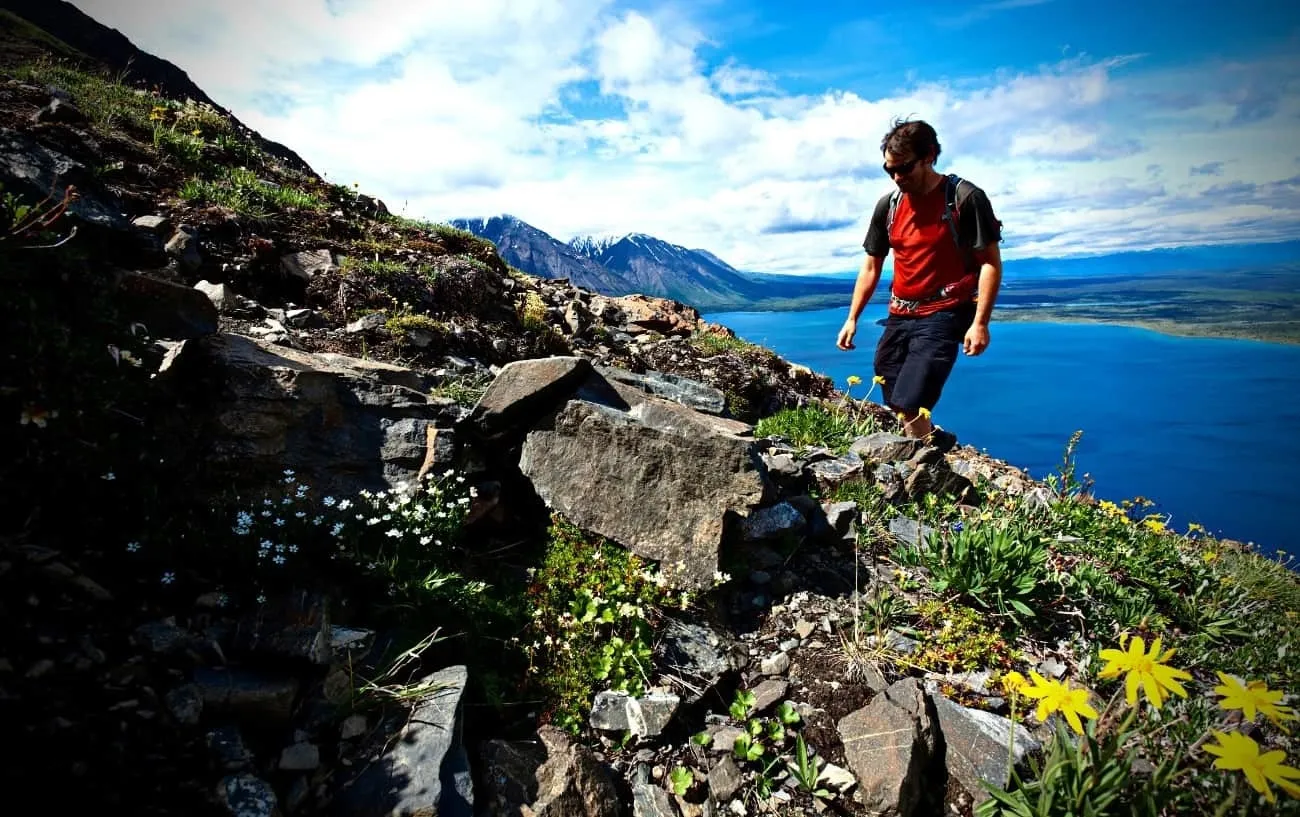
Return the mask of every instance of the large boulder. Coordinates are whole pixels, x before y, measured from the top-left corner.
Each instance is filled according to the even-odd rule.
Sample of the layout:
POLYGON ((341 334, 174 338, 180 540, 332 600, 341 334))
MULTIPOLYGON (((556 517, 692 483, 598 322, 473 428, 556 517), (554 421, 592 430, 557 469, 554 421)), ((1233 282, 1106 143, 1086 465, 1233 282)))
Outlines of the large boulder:
POLYGON ((745 515, 763 499, 766 487, 765 472, 746 424, 702 413, 593 373, 571 400, 533 426, 523 444, 519 467, 545 502, 578 526, 609 538, 641 556, 660 562, 678 587, 703 587, 709 585, 716 570, 727 515, 745 515))
POLYGON ((499 371, 472 411, 472 418, 482 433, 489 436, 509 432, 548 413, 566 400, 592 371, 592 364, 585 358, 566 356, 555 356, 546 358, 520 360, 509 363, 499 371))
POLYGON ((191 376, 210 384, 211 454, 216 467, 244 473, 289 467, 322 490, 351 492, 362 489, 383 490, 415 478, 430 460, 447 461, 452 427, 464 411, 451 400, 429 396, 434 382, 419 373, 393 365, 330 353, 313 354, 234 334, 221 334, 188 343, 175 365, 181 376, 191 376))

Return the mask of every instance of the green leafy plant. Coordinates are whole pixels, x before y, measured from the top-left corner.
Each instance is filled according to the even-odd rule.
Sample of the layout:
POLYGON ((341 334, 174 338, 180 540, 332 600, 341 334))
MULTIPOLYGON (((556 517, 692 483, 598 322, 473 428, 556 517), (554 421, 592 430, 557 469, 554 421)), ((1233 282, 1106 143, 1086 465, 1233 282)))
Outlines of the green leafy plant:
POLYGON ((794 760, 787 765, 794 778, 798 783, 801 790, 816 797, 826 798, 830 797, 830 791, 817 786, 821 769, 825 762, 811 751, 800 733, 795 739, 794 760))
POLYGON ((928 548, 921 553, 922 560, 934 577, 932 588, 937 594, 951 592, 983 609, 995 612, 1013 619, 1034 617, 1035 613, 1029 604, 1043 591, 1047 573, 1048 547, 1041 534, 1026 527, 988 524, 961 526, 950 535, 943 533, 931 535, 928 548))
POLYGON ((737 759, 743 761, 758 761, 764 754, 766 749, 763 743, 754 736, 747 732, 743 732, 735 738, 733 746, 733 756, 737 759))
POLYGON ((678 796, 684 796, 694 783, 694 775, 692 771, 683 766, 675 766, 669 774, 669 781, 673 792, 678 796))
POLYGON ((737 690, 731 703, 729 709, 729 713, 734 720, 743 721, 747 719, 750 712, 756 704, 757 699, 753 692, 746 690, 737 690))
POLYGON ((587 534, 557 514, 550 525, 546 556, 525 593, 525 601, 532 609, 532 625, 524 643, 531 678, 548 696, 548 714, 557 725, 576 733, 597 689, 613 689, 640 696, 648 679, 655 626, 666 608, 688 609, 694 593, 673 589, 667 573, 601 537, 587 534))
POLYGON ((1035 761, 1028 779, 1009 792, 994 786, 987 787, 991 797, 976 809, 976 817, 1101 817, 1119 813, 1115 810, 1132 776, 1131 765, 1120 754, 1118 736, 1112 735, 1099 741, 1090 722, 1083 742, 1076 742, 1070 739, 1061 723, 1057 722, 1053 738, 1043 761, 1035 761))
POLYGON ((788 701, 783 701, 776 708, 775 713, 780 722, 787 726, 795 725, 801 721, 801 717, 795 707, 788 701))

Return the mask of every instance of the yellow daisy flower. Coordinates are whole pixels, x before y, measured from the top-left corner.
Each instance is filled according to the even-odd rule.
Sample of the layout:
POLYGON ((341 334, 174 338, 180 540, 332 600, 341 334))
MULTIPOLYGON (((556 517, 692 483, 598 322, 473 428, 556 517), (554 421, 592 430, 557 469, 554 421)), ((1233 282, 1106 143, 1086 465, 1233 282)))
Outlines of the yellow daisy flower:
POLYGON ((1269 780, 1294 797, 1300 797, 1300 786, 1291 781, 1300 777, 1300 770, 1284 765, 1285 752, 1278 750, 1261 754, 1258 744, 1252 739, 1238 732, 1223 733, 1212 729, 1211 734, 1218 740, 1218 744, 1206 743, 1203 747, 1205 751, 1216 756, 1213 767, 1226 770, 1239 770, 1243 772, 1251 786, 1261 793, 1271 803, 1277 802, 1269 784, 1269 780))
POLYGON ((1248 720, 1253 720, 1258 711, 1280 726, 1283 720, 1295 720, 1296 716, 1290 706, 1279 703, 1284 693, 1279 690, 1271 690, 1261 681, 1251 681, 1243 685, 1239 679, 1221 672, 1217 672, 1222 684, 1213 688, 1214 692, 1223 697, 1218 706, 1226 710, 1238 709, 1242 711, 1248 720))
POLYGON ((1047 679, 1032 669, 1030 673, 1033 683, 1021 688, 1019 692, 1027 697, 1038 699, 1036 715, 1039 721, 1045 721, 1050 714, 1058 711, 1062 713, 1071 727, 1079 734, 1084 734, 1079 715, 1095 720, 1099 715, 1088 702, 1088 691, 1083 688, 1070 689, 1068 681, 1060 682, 1047 679))
POLYGON ((1112 678, 1126 674, 1126 700, 1131 705, 1136 704, 1138 688, 1142 688, 1148 700, 1157 708, 1161 707, 1168 691, 1186 698, 1186 692, 1177 679, 1191 680, 1192 676, 1188 672, 1170 667, 1165 664, 1174 653, 1173 648, 1161 653, 1161 639, 1157 638, 1153 641, 1150 652, 1146 652, 1144 640, 1139 636, 1135 636, 1128 641, 1127 651, 1115 649, 1102 649, 1098 655, 1108 663, 1097 676, 1101 678, 1112 678))

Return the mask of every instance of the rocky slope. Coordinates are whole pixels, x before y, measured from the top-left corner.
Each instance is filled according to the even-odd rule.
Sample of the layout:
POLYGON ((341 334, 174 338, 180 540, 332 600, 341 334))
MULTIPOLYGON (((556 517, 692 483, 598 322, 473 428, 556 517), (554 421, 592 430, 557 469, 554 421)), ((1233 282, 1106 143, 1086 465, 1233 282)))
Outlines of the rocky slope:
MULTIPOLYGON (((0 326, 4 326, 1 444, 10 455, 0 466, 0 708, 22 752, 2 769, 11 792, 37 792, 57 814, 119 806, 140 815, 481 814, 614 815, 970 813, 983 788, 1042 753, 1049 726, 1023 716, 1016 726, 996 679, 1011 667, 1067 678, 1093 661, 1089 633, 1162 627, 1192 643, 1198 620, 1231 645, 1220 660, 1278 650, 1268 681, 1286 684, 1288 634, 1255 617, 1256 641, 1231 633, 1199 586, 1212 586, 1197 544, 1128 525, 1126 546, 1199 572, 1134 577, 1109 566, 1069 520, 1103 512, 964 446, 945 453, 896 436, 888 411, 840 395, 825 378, 742 341, 680 302, 638 295, 613 297, 513 270, 490 244, 460 229, 393 218, 379 202, 278 159, 217 111, 49 65, 0 79, 0 326), (995 610, 964 607, 934 588, 933 563, 908 558, 926 543, 1003 515, 1036 522, 1054 571, 1035 603, 1048 623, 1030 630, 995 610), (754 424, 799 407, 838 423, 809 442, 797 431, 766 435, 754 424), (1195 598, 1189 609, 1141 605, 1114 614, 1102 587, 1195 598), (1059 577, 1093 575, 1067 592, 1059 577)), ((1215 543, 1216 558, 1235 559, 1232 543, 1215 543)))

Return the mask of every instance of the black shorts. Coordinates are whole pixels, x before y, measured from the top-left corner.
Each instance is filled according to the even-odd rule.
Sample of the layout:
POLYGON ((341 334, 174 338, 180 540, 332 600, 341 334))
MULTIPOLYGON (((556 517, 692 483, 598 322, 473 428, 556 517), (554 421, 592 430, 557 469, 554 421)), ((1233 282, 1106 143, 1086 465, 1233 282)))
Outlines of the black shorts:
POLYGON ((970 302, 951 309, 917 317, 890 314, 876 349, 874 365, 876 375, 885 379, 882 389, 886 404, 895 410, 912 412, 922 407, 932 410, 937 403, 954 364, 965 335, 974 320, 975 304, 970 302))

